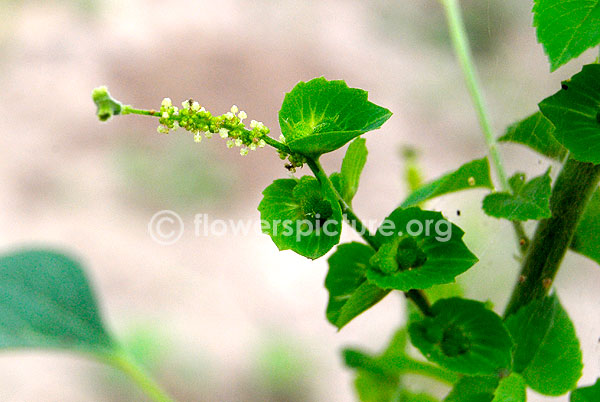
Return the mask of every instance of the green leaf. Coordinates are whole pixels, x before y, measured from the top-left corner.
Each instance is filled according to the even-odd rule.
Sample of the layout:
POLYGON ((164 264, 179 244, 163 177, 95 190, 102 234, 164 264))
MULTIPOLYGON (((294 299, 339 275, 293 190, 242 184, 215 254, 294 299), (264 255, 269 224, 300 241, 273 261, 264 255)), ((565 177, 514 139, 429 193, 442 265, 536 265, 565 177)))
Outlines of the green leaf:
POLYGON ((512 373, 507 377, 503 378, 500 382, 498 388, 495 390, 493 402, 526 402, 526 385, 523 377, 516 373, 512 373))
POLYGON ((542 44, 550 62, 552 71, 583 53, 587 49, 600 44, 600 2, 596 0, 580 0, 576 1, 552 0, 535 0, 534 11, 534 25, 537 29, 538 41, 542 44))
POLYGON ((550 205, 551 185, 551 180, 548 170, 545 174, 532 179, 525 183, 525 175, 521 173, 516 174, 510 178, 509 182, 513 190, 513 194, 505 192, 500 192, 487 195, 483 202, 483 209, 486 214, 498 218, 502 218, 514 221, 523 221, 531 219, 537 220, 551 217, 550 205))
POLYGON ((510 369, 512 341, 500 317, 493 312, 485 308, 484 304, 476 301, 456 298, 438 300, 432 307, 433 317, 424 317, 419 321, 412 322, 409 327, 409 332, 413 345, 417 347, 427 359, 438 364, 446 369, 469 375, 496 375, 510 369))
POLYGON ((556 294, 543 299, 535 301, 522 308, 507 319, 506 324, 515 343, 514 358, 514 371, 522 374, 528 386, 544 395, 561 395, 574 388, 582 373, 582 356, 579 343, 572 323, 566 312, 562 307, 556 294))
POLYGON ((492 402, 494 397, 494 393, 498 385, 498 377, 480 376, 465 376, 458 381, 450 393, 444 400, 444 402, 492 402))
POLYGON ((358 138, 350 143, 342 163, 341 170, 341 182, 342 184, 340 193, 345 201, 350 204, 356 193, 358 188, 360 176, 366 162, 368 152, 366 146, 366 140, 362 138, 358 138))
POLYGON ((342 218, 339 204, 328 200, 323 197, 320 185, 316 178, 305 176, 300 179, 282 179, 276 180, 263 191, 263 198, 258 207, 261 217, 262 231, 270 236, 273 241, 280 250, 290 249, 303 256, 313 259, 319 258, 325 254, 339 242, 342 218))
POLYGON ((501 142, 512 142, 521 144, 529 147, 543 155, 552 159, 562 161, 568 152, 553 136, 554 126, 542 113, 538 111, 532 115, 510 126, 504 135, 497 140, 501 142))
POLYGON ((472 188, 479 188, 483 187, 493 189, 493 185, 491 181, 488 159, 484 158, 475 160, 465 164, 455 171, 448 173, 437 179, 424 185, 410 195, 400 206, 404 208, 418 205, 427 200, 449 193, 472 188))
POLYGON ((348 87, 344 81, 339 80, 329 81, 322 77, 305 82, 299 82, 290 93, 286 93, 279 115, 280 128, 286 143, 292 152, 296 152, 313 157, 336 150, 354 138, 369 131, 377 129, 390 118, 392 114, 389 110, 367 101, 368 93, 364 90, 348 87))
POLYGON ((590 200, 578 225, 570 246, 572 250, 590 258, 600 264, 600 238, 597 233, 600 233, 600 190, 597 189, 590 200))
POLYGON ((545 99, 539 103, 539 108, 546 118, 556 127, 553 134, 557 141, 570 151, 570 156, 582 162, 588 162, 596 164, 600 164, 600 65, 596 64, 583 66, 582 71, 574 76, 569 80, 562 83, 562 89, 555 94, 545 99))
POLYGON ((0 348, 41 348, 66 349, 96 354, 106 354, 115 348, 115 344, 104 327, 94 296, 80 264, 66 255, 50 250, 35 249, 14 252, 0 256, 0 348))
POLYGON ((374 253, 372 248, 364 244, 352 242, 338 246, 335 253, 328 259, 329 271, 325 280, 325 286, 329 292, 329 300, 326 312, 327 320, 340 329, 357 316, 378 302, 390 292, 367 282, 366 277, 366 272, 369 260, 374 253))
POLYGON ((387 217, 378 230, 375 236, 376 241, 382 245, 376 255, 371 258, 367 274, 369 281, 384 289, 395 289, 406 291, 413 289, 425 289, 437 284, 449 283, 454 282, 454 278, 474 265, 479 260, 467 249, 462 240, 464 233, 459 227, 444 219, 441 213, 432 211, 424 211, 416 207, 406 209, 398 208, 387 217))
POLYGON ((577 388, 577 389, 571 392, 570 397, 570 402, 596 402, 600 400, 600 377, 594 385, 586 387, 577 388))

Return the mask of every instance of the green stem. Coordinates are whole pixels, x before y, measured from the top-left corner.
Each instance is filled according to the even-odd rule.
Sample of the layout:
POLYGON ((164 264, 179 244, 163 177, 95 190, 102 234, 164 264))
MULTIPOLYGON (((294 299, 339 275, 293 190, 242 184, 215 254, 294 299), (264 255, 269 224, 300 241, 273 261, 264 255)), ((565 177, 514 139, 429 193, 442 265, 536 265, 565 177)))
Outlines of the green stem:
POLYGON ((143 368, 139 366, 131 356, 125 350, 120 350, 107 357, 103 357, 102 360, 114 367, 120 370, 140 388, 147 395, 155 402, 175 402, 166 393, 146 372, 143 368))
MULTIPOLYGON (((497 142, 490 123, 489 115, 485 105, 473 61, 472 54, 469 43, 458 0, 440 0, 445 10, 451 38, 459 63, 463 72, 465 82, 473 102, 487 146, 491 161, 497 176, 500 182, 501 189, 506 192, 513 193, 508 182, 502 159, 497 146, 497 142)), ((513 223, 518 239, 521 252, 524 253, 527 249, 529 241, 526 235, 521 222, 514 221, 513 223)))
MULTIPOLYGON (((370 232, 335 188, 333 184, 325 172, 318 159, 307 157, 307 163, 309 167, 321 184, 325 192, 333 199, 337 200, 341 208, 344 219, 353 227, 357 232, 374 250, 378 250, 381 245, 379 241, 370 232)), ((432 315, 431 307, 424 292, 416 288, 404 293, 407 299, 411 300, 424 315, 428 316, 432 315)))
POLYGON ((555 182, 550 201, 552 217, 541 221, 538 225, 522 267, 520 276, 505 312, 505 318, 516 312, 523 306, 536 299, 542 298, 547 294, 558 271, 562 260, 571 242, 579 221, 591 196, 598 186, 600 179, 600 166, 581 162, 569 158, 563 167, 555 182))
POLYGON ((146 116, 160 117, 160 112, 153 110, 136 109, 129 105, 124 105, 122 108, 121 114, 124 115, 129 114, 148 115, 146 116))

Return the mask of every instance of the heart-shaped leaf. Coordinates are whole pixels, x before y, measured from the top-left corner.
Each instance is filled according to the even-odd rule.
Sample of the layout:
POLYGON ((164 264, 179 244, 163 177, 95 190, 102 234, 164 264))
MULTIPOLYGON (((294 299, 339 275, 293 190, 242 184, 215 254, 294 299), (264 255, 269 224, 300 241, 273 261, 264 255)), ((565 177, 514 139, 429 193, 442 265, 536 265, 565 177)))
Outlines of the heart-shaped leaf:
POLYGON ((263 191, 263 198, 258 207, 261 217, 262 231, 270 236, 280 250, 290 249, 308 258, 315 259, 324 255, 339 242, 341 231, 342 216, 339 204, 324 197, 319 182, 314 177, 305 176, 300 179, 282 179, 276 180, 263 191))
MULTIPOLYGON (((539 103, 539 108, 544 115, 555 127, 553 134, 557 141, 570 151, 570 157, 583 162, 588 162, 600 165, 600 65, 596 64, 583 66, 582 71, 574 76, 569 80, 562 83, 562 89, 539 103)), ((596 8, 600 14, 600 7, 596 8)), ((577 2, 569 2, 574 5, 577 2)))
POLYGON ((444 219, 441 213, 432 211, 424 211, 417 207, 405 209, 398 208, 387 217, 378 230, 375 236, 377 242, 382 245, 376 255, 371 258, 367 276, 369 281, 384 289, 395 289, 406 291, 413 289, 426 289, 434 285, 453 282, 455 277, 464 272, 474 265, 478 260, 468 249, 462 241, 464 233, 459 227, 444 219))
POLYGON ((555 294, 540 300, 536 300, 522 308, 507 318, 506 325, 511 334, 515 344, 514 357, 514 370, 523 375, 528 386, 544 395, 562 395, 575 387, 582 371, 582 356, 578 339, 573 325, 568 315, 561 305, 555 294))
POLYGON ((336 150, 354 138, 369 131, 380 128, 383 123, 388 120, 392 113, 387 109, 374 104, 368 101, 368 93, 364 90, 348 87, 344 81, 338 80, 329 81, 322 77, 305 82, 299 82, 290 93, 286 93, 279 115, 280 128, 286 143, 292 152, 296 152, 313 157, 336 150))
POLYGON ((94 296, 80 264, 70 257, 52 250, 23 250, 0 256, 0 348, 51 348, 66 349, 102 355, 109 354, 116 345, 104 327, 94 296))
POLYGON ((511 368, 511 356, 512 342, 509 334, 500 317, 492 311, 487 309, 484 304, 476 301, 456 298, 438 300, 432 307, 433 316, 423 318, 410 324, 409 331, 412 342, 428 360, 437 363, 444 368, 468 375, 496 375, 511 368))
POLYGON ((548 170, 545 174, 532 179, 528 182, 525 182, 525 175, 521 173, 516 174, 509 179, 509 183, 513 189, 513 194, 505 192, 494 193, 486 196, 483 202, 483 209, 486 214, 498 218, 502 218, 514 221, 523 221, 531 219, 537 220, 551 217, 550 205, 551 185, 551 180, 548 170))

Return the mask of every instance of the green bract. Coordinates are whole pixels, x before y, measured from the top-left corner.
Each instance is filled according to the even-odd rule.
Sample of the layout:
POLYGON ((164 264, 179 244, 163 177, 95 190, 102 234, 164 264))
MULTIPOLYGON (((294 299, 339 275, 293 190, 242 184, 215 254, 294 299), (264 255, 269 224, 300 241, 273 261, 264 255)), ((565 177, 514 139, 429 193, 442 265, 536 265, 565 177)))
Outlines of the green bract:
POLYGON ((263 191, 263 198, 258 207, 261 217, 262 231, 270 236, 280 250, 290 249, 301 255, 313 259, 321 257, 339 242, 342 218, 340 208, 337 202, 329 200, 323 197, 319 182, 313 177, 305 176, 300 179, 282 179, 276 180, 263 191))
POLYGON ((470 375, 496 375, 511 368, 511 354, 512 342, 507 330, 499 316, 485 307, 483 303, 459 298, 450 298, 437 301, 432 307, 433 317, 425 317, 419 321, 412 322, 409 327, 409 331, 412 342, 429 360, 437 363, 447 369, 470 375))
POLYGON ((537 112, 532 115, 510 126, 504 135, 497 140, 501 142, 513 142, 528 146, 543 155, 556 160, 562 161, 568 152, 561 144, 557 142, 553 135, 554 127, 550 121, 540 112, 537 112))
POLYGON ((30 250, 10 253, 0 257, 0 319, 0 348, 53 348, 74 350, 96 354, 108 354, 115 348, 115 344, 104 327, 95 299, 80 264, 69 257, 51 250, 30 250))
POLYGON ((551 181, 548 170, 545 174, 537 177, 525 183, 525 175, 522 173, 517 173, 509 179, 510 185, 513 190, 513 194, 505 192, 495 193, 486 196, 483 202, 483 209, 486 214, 494 217, 507 219, 513 221, 523 221, 531 219, 537 220, 551 217, 550 205, 551 181))
MULTIPOLYGON (((557 141, 570 151, 571 157, 580 161, 600 164, 600 64, 585 65, 581 71, 569 80, 562 83, 562 89, 555 94, 545 99, 539 103, 539 108, 544 115, 555 127, 553 134, 557 141)), ((596 7, 599 13, 600 7, 596 7)))
POLYGON ((327 319, 334 325, 340 329, 357 316, 378 302, 389 293, 389 290, 384 290, 368 282, 366 278, 366 273, 370 258, 374 253, 372 247, 359 243, 346 243, 338 246, 335 253, 328 259, 329 271, 325 280, 325 286, 329 292, 329 300, 326 313, 327 319))
POLYGON ((410 195, 401 205, 404 208, 418 205, 424 201, 449 193, 471 188, 486 188, 493 189, 493 185, 491 181, 488 161, 486 156, 485 158, 474 160, 461 166, 460 168, 424 185, 410 195))
POLYGON ((589 48, 597 45, 600 41, 600 2, 596 0, 535 0, 534 11, 534 24, 537 28, 537 36, 539 41, 543 46, 549 58, 552 71, 579 55, 589 48))
POLYGON ((368 93, 364 90, 348 87, 344 81, 339 80, 329 81, 322 77, 305 82, 299 82, 292 91, 286 94, 279 115, 279 121, 282 133, 288 146, 292 152, 296 152, 314 157, 338 149, 357 136, 380 127, 392 114, 389 110, 374 104, 367 100, 368 93))
POLYGON ((455 277, 464 272, 479 260, 467 249, 462 240, 464 233, 459 227, 444 219, 440 212, 424 211, 416 207, 406 209, 398 208, 387 217, 376 233, 376 241, 383 246, 370 261, 371 265, 367 271, 367 277, 369 281, 384 289, 395 289, 406 291, 413 289, 425 289, 437 284, 453 282, 455 277))
POLYGON ((528 386, 544 395, 561 395, 574 388, 581 375, 582 367, 582 356, 579 343, 572 322, 555 295, 535 301, 522 308, 516 313, 508 318, 506 325, 510 332, 515 344, 514 355, 514 370, 522 374, 528 386))

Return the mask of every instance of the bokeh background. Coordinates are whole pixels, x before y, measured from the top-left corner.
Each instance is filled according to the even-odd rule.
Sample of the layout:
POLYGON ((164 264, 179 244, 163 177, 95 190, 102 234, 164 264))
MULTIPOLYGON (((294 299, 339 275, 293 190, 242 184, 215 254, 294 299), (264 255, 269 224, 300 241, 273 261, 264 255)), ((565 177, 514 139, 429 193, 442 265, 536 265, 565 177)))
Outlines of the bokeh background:
MULTIPOLYGON (((194 214, 206 213, 213 219, 257 219, 261 191, 274 179, 289 175, 275 153, 266 149, 243 158, 217 138, 196 145, 189 134, 179 131, 167 136, 156 134, 156 121, 134 115, 100 124, 89 94, 94 87, 105 83, 118 100, 144 108, 157 108, 165 95, 178 103, 191 96, 217 115, 237 104, 253 119, 263 121, 278 136, 277 112, 284 96, 298 81, 320 76, 346 80, 350 86, 368 89, 371 100, 395 112, 382 129, 367 136, 370 153, 354 208, 364 220, 383 219, 407 194, 400 148, 409 145, 418 149, 423 173, 429 180, 487 152, 446 33, 445 20, 437 1, 235 0, 207 1, 3 0, 0 5, 0 244, 3 251, 37 244, 67 250, 85 261, 106 320, 116 336, 125 342, 175 398, 184 401, 354 401, 353 373, 344 368, 339 352, 343 346, 360 346, 373 351, 381 350, 405 316, 402 297, 393 294, 338 333, 324 318, 327 296, 323 283, 327 270, 326 258, 312 262, 289 251, 280 253, 266 235, 196 237, 192 229, 194 214), (146 232, 151 215, 164 208, 178 212, 187 226, 182 239, 172 246, 157 245, 146 232)), ((462 4, 495 130, 500 135, 508 124, 535 111, 537 102, 557 90, 560 80, 568 78, 596 56, 590 53, 551 74, 531 24, 530 1, 463 0, 462 4)), ((34 351, 13 351, 0 353, 0 401, 143 401, 143 395, 111 369, 73 355, 34 351)), ((484 216, 479 207, 484 191, 474 191, 429 202, 429 208, 440 210, 466 231, 466 243, 482 261, 460 278, 468 297, 492 301, 499 311, 504 307, 518 269, 510 224, 484 216)), ((600 372, 599 269, 584 258, 569 253, 555 285, 575 323, 584 351, 585 369, 580 384, 591 384, 600 372)), ((519 146, 502 145, 508 172, 542 173, 549 163, 519 146)), ((324 165, 330 171, 338 167, 343 153, 324 157, 324 165)), ((440 397, 448 389, 428 388, 440 397)), ((531 393, 531 401, 551 400, 531 393)), ((357 238, 346 229, 344 240, 357 238)))

